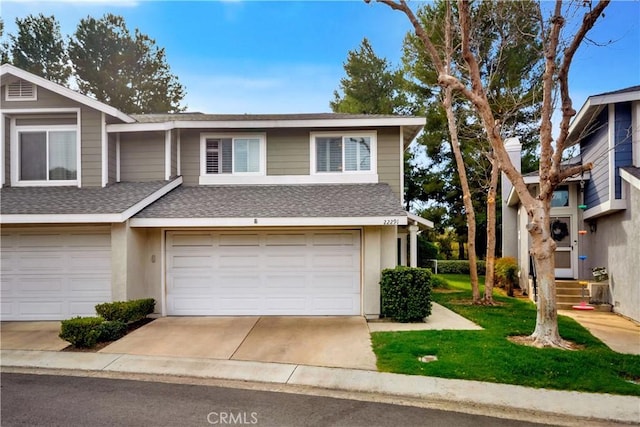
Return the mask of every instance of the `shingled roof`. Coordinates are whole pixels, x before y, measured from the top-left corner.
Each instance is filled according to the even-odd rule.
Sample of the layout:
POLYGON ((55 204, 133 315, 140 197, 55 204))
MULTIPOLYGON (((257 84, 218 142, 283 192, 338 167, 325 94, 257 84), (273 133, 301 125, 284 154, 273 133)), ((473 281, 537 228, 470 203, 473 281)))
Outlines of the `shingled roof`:
POLYGON ((301 113, 279 114, 208 114, 196 112, 188 112, 184 113, 154 114, 134 114, 130 116, 140 123, 160 123, 170 121, 263 121, 286 120, 309 120, 362 119, 380 119, 387 118, 394 119, 415 117, 413 116, 366 114, 330 113, 301 113))
POLYGON ((104 187, 85 187, 81 188, 65 186, 61 187, 7 187, 0 189, 0 214, 5 215, 69 215, 108 214, 121 213, 167 185, 168 181, 155 181, 139 183, 118 183, 104 187))
POLYGON ((135 215, 135 218, 247 218, 258 217, 262 218, 339 217, 406 216, 397 197, 388 184, 374 184, 291 185, 220 186, 179 187, 135 215))

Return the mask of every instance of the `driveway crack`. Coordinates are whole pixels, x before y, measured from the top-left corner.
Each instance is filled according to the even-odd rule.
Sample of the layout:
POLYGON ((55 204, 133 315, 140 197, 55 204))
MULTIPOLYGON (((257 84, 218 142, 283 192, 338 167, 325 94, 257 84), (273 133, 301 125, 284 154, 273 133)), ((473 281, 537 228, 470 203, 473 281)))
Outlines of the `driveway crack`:
POLYGON ((229 358, 229 360, 235 360, 234 357, 235 355, 245 342, 257 325, 262 319, 262 317, 258 317, 258 319, 251 328, 245 336, 238 346, 234 351, 229 358))

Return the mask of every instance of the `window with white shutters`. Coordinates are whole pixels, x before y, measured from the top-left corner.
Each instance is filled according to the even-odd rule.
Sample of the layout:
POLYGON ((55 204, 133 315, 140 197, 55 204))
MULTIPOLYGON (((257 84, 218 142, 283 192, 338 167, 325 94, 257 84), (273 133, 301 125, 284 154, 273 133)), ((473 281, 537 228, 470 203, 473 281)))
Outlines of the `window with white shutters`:
POLYGON ((220 136, 204 135, 201 137, 202 145, 201 152, 203 156, 203 174, 207 175, 236 174, 264 174, 264 168, 263 162, 265 146, 265 141, 263 136, 220 136))
POLYGON ((370 173, 372 170, 374 135, 341 135, 316 135, 311 137, 314 143, 315 165, 313 165, 316 173, 326 173, 357 172, 370 173))

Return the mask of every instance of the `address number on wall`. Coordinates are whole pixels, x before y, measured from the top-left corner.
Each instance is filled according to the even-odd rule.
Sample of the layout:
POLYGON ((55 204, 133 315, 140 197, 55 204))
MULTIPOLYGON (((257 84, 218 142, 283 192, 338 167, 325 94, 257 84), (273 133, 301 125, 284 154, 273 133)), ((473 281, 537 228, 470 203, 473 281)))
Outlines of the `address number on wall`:
POLYGON ((384 220, 383 221, 383 225, 397 225, 399 224, 399 220, 397 219, 386 219, 384 220))

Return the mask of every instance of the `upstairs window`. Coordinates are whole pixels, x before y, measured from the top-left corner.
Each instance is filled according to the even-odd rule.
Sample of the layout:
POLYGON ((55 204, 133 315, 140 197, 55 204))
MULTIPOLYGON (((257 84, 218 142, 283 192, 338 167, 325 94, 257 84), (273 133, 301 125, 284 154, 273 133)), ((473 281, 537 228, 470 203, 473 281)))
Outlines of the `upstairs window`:
POLYGON ((32 83, 23 80, 19 80, 16 82, 11 83, 6 86, 6 94, 5 99, 8 101, 24 101, 37 100, 37 91, 36 86, 32 83))
POLYGON ((373 167, 375 164, 375 134, 362 134, 334 135, 314 134, 312 137, 312 169, 316 174, 329 173, 370 173, 374 172, 373 167))
POLYGON ((202 175, 243 174, 264 174, 265 167, 264 165, 266 156, 264 137, 260 135, 240 136, 226 136, 202 135, 201 140, 202 168, 202 175))
POLYGON ((59 183, 72 184, 77 182, 77 165, 78 161, 77 138, 77 133, 75 129, 58 129, 54 130, 18 130, 18 181, 23 183, 38 184, 54 184, 59 183))

